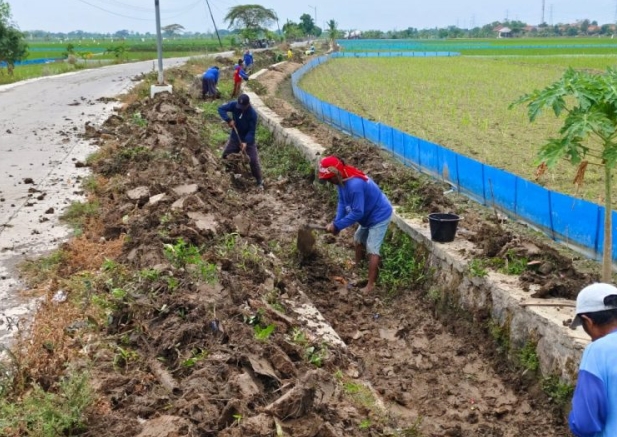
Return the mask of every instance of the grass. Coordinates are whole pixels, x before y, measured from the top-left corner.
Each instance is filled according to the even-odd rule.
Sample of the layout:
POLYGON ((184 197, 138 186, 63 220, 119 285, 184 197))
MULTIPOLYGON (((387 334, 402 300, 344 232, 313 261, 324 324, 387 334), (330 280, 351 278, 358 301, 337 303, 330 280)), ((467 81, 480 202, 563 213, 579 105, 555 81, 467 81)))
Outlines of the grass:
POLYGON ((61 219, 73 227, 76 235, 80 234, 87 219, 94 217, 98 214, 100 206, 98 201, 94 200, 93 201, 83 202, 72 202, 65 212, 62 214, 61 219))
POLYGON ((46 256, 44 256, 34 260, 27 260, 20 266, 20 270, 22 277, 29 285, 40 284, 56 276, 60 267, 66 260, 66 253, 59 249, 46 256))
MULTIPOLYGON (((536 156, 539 147, 558 132, 562 121, 546 114, 533 124, 529 124, 524 106, 508 110, 509 104, 522 95, 547 85, 559 78, 567 67, 600 71, 617 63, 617 55, 564 56, 547 54, 546 56, 465 56, 450 58, 398 58, 334 59, 311 71, 301 80, 300 87, 319 98, 377 122, 385 123, 420 138, 436 143, 497 168, 503 169, 528 179, 534 179, 537 165, 536 156)), ((572 183, 575 170, 565 161, 546 174, 540 181, 545 187, 561 192, 578 195, 591 201, 598 201, 601 197, 601 175, 597 168, 590 168, 586 175, 586 182, 578 191, 572 183)))
POLYGON ((380 269, 378 284, 388 290, 388 295, 394 295, 400 291, 422 283, 426 278, 426 273, 425 258, 418 250, 417 244, 404 232, 391 226, 386 235, 381 249, 382 261, 382 265, 380 269))
POLYGON ((539 358, 536 351, 537 347, 537 343, 532 341, 528 341, 520 350, 518 354, 518 359, 520 364, 524 369, 535 372, 539 369, 539 358))
POLYGON ((15 436, 24 435, 42 437, 53 437, 61 435, 73 435, 78 434, 85 429, 86 410, 94 400, 93 393, 88 382, 88 375, 84 373, 71 373, 68 377, 61 381, 56 392, 46 391, 35 384, 21 399, 11 402, 6 399, 0 399, 0 434, 4 436, 15 436))

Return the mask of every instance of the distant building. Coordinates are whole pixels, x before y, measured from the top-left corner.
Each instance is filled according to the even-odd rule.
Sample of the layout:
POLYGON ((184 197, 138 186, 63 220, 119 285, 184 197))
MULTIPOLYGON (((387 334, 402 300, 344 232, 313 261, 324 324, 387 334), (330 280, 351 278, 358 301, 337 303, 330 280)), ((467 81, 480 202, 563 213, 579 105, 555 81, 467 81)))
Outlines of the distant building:
POLYGON ((510 38, 513 36, 512 31, 513 30, 509 28, 504 26, 497 29, 498 34, 498 38, 510 38))
POLYGON ((347 39, 357 39, 361 38, 362 34, 361 31, 357 30, 352 30, 354 31, 349 31, 345 32, 344 38, 347 39))

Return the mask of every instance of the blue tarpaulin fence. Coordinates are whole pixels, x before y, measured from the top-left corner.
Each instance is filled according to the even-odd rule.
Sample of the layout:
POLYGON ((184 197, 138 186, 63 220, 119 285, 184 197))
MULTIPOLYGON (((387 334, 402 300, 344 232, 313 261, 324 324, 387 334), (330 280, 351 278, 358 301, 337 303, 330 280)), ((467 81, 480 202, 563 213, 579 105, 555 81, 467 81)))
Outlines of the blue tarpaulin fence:
MULTIPOLYGON (((38 58, 40 59, 36 59, 21 61, 19 61, 15 63, 16 66, 35 65, 37 65, 55 62, 64 60, 62 59, 64 58, 38 58)), ((0 63, 0 67, 5 68, 7 64, 3 61, 1 62, 0 63)))
MULTIPOLYGON (((299 81, 308 71, 333 58, 344 57, 384 57, 401 56, 412 57, 457 56, 456 52, 376 52, 372 53, 337 53, 312 59, 292 75, 292 86, 295 97, 319 119, 353 136, 366 139, 390 152, 403 163, 449 184, 462 193, 487 206, 494 206, 511 216, 518 218, 539 229, 555 240, 565 243, 593 258, 600 259, 603 249, 604 207, 582 199, 549 190, 521 177, 457 153, 437 144, 416 137, 389 126, 369 120, 319 99, 300 88, 299 81)), ((617 213, 613 211, 613 235, 617 235, 617 213)), ((617 260, 617 247, 613 242, 612 249, 613 262, 617 260)))

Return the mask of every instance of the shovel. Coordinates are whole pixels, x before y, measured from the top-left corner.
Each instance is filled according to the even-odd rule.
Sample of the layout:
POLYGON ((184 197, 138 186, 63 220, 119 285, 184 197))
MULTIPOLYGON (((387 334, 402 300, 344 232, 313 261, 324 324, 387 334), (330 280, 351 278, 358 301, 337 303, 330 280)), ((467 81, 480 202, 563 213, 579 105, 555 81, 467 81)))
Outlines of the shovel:
POLYGON ((311 230, 318 230, 325 231, 326 227, 321 225, 311 224, 305 224, 298 230, 297 241, 297 248, 299 253, 304 256, 309 256, 314 252, 315 238, 311 230))
MULTIPOLYGON (((250 158, 246 150, 241 147, 241 151, 243 158, 243 160, 247 161, 250 165, 250 158)), ((241 141, 240 136, 236 127, 234 123, 233 129, 235 132, 238 140, 241 144, 241 141)))

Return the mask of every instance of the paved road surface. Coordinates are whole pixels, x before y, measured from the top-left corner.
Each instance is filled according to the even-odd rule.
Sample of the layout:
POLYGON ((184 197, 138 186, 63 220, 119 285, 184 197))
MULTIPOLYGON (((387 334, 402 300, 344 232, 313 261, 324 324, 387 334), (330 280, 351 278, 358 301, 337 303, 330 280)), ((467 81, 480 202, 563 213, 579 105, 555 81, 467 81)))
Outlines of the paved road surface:
MULTIPOLYGON (((112 97, 127 91, 137 83, 131 79, 156 67, 153 61, 117 65, 27 81, 0 87, 0 345, 7 342, 15 332, 15 324, 19 317, 29 313, 36 303, 19 297, 17 291, 22 287, 18 282, 14 268, 19 261, 55 248, 60 242, 68 237, 70 231, 57 221, 61 211, 73 201, 79 199, 80 186, 79 177, 87 176, 87 170, 75 168, 75 161, 84 159, 95 149, 79 137, 88 121, 96 125, 103 121, 118 103, 97 100, 104 97, 112 97)), ((165 68, 185 63, 188 57, 164 60, 165 68)))

